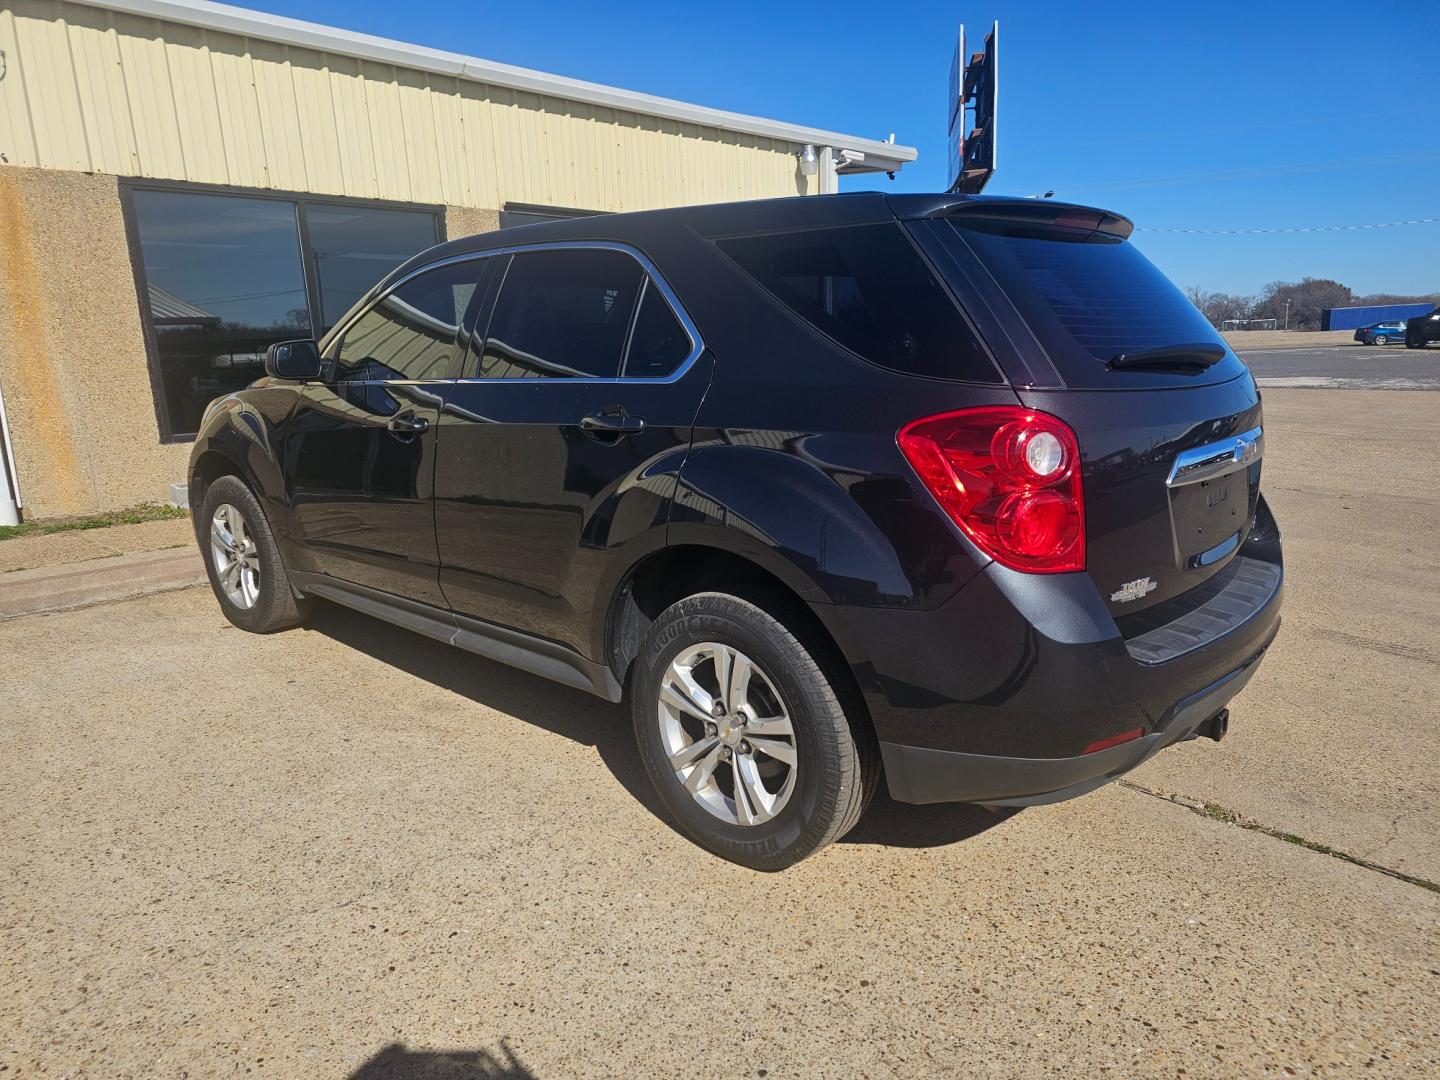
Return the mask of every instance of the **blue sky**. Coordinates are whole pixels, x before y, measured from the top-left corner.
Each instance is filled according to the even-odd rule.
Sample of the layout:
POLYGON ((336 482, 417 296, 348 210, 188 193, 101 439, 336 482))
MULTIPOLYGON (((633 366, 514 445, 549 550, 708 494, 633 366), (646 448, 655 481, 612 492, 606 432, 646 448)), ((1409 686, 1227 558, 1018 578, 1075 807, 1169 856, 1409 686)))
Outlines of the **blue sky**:
MULTIPOLYGON (((1145 228, 1249 229, 1367 224, 1440 216, 1440 7, 1434 0, 1373 0, 1362 5, 1321 2, 1073 4, 1050 2, 878 3, 583 3, 566 0, 420 3, 368 0, 249 0, 264 10, 707 105, 879 138, 893 132, 922 155, 891 184, 881 175, 844 180, 844 189, 939 190, 946 185, 945 90, 956 25, 964 19, 975 43, 996 17, 1001 21, 1000 166, 988 193, 1027 194, 1043 191, 1120 210, 1145 228)), ((1271 280, 1331 276, 1361 293, 1440 291, 1440 223, 1358 231, 1235 235, 1136 234, 1136 241, 1177 283, 1228 292, 1255 292, 1271 280)))

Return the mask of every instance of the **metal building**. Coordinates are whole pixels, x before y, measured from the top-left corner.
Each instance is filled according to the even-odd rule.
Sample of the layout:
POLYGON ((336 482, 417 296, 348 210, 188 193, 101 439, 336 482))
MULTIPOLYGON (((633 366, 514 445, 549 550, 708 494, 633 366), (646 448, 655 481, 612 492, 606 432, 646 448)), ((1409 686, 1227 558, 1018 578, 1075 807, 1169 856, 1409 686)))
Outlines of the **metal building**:
POLYGON ((0 388, 5 484, 0 485, 0 516, 9 497, 29 518, 76 513, 158 500, 183 476, 188 440, 208 399, 256 378, 264 348, 274 339, 323 333, 366 288, 396 263, 435 241, 554 216, 835 191, 838 173, 897 171, 917 156, 914 148, 689 104, 218 4, 136 0, 7 0, 0 10, 0 388))
POLYGON ((1337 330, 1354 329, 1382 322, 1402 322, 1409 318, 1427 314, 1436 306, 1428 303, 1410 303, 1327 308, 1322 311, 1321 330, 1337 330))

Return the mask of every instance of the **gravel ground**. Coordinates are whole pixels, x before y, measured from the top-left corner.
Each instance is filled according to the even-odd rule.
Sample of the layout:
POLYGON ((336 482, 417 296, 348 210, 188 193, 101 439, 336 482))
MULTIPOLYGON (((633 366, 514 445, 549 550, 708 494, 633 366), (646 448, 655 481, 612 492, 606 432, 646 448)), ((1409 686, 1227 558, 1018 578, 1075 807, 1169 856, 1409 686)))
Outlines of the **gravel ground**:
POLYGON ((1267 392, 1267 490, 1288 534, 1287 624, 1265 668, 1237 704, 1232 741, 1177 746, 1121 784, 1068 803, 1014 812, 879 803, 846 840, 785 874, 761 875, 719 861, 690 844, 657 815, 620 708, 331 607, 303 630, 260 638, 230 628, 204 589, 0 623, 0 1076, 550 1077, 555 1076, 1140 1076, 1434 1075, 1440 1064, 1440 893, 1194 810, 1205 801, 1419 878, 1436 879, 1435 584, 1437 497, 1404 450, 1409 432, 1435 431, 1433 395, 1267 392))

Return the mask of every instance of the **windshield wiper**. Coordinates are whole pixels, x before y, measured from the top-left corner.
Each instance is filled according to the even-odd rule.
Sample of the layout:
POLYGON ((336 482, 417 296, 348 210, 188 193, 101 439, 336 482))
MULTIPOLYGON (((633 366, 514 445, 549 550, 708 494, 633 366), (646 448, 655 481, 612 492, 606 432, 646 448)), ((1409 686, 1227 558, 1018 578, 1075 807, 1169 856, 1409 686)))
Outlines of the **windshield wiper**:
POLYGON ((1224 358, 1227 352, 1223 346, 1213 343, 1188 343, 1163 346, 1117 354, 1106 365, 1113 369, 1140 368, 1176 368, 1191 367, 1208 368, 1224 358))

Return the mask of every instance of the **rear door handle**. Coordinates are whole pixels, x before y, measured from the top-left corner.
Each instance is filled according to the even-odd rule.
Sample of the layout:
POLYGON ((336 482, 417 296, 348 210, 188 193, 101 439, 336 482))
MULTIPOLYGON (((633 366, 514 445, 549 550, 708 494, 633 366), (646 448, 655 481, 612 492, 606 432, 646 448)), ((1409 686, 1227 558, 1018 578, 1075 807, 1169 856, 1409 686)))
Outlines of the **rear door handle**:
POLYGON ((578 422, 582 432, 621 437, 642 433, 646 427, 643 418, 629 415, 622 410, 601 412, 585 416, 578 422))
POLYGON ((387 429, 394 433, 407 435, 423 433, 428 429, 429 423, 428 419, 418 416, 411 412, 405 412, 391 418, 386 425, 387 429))

